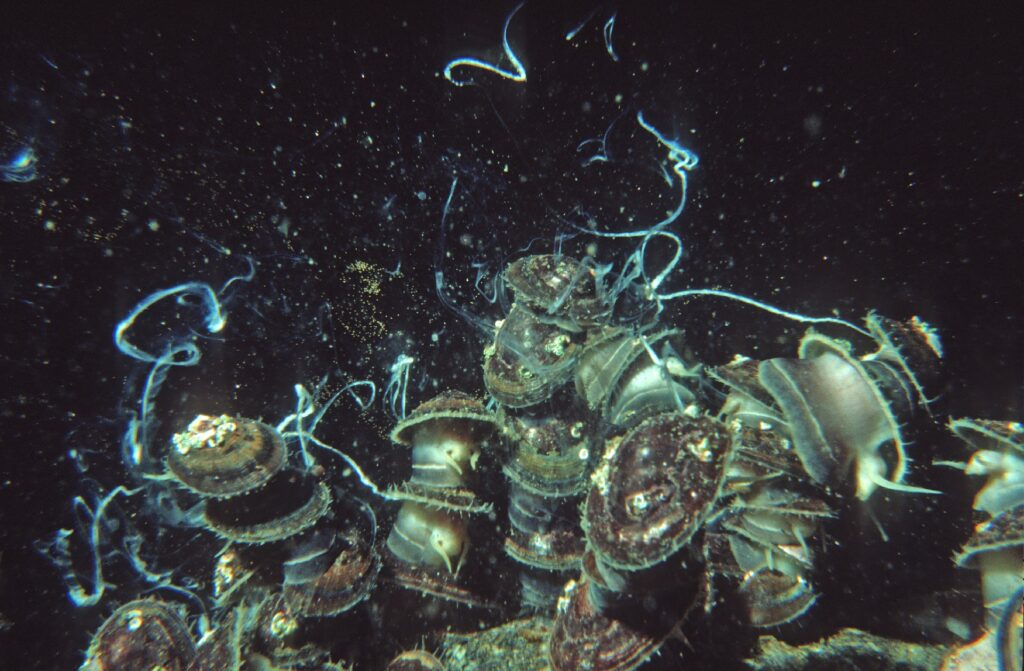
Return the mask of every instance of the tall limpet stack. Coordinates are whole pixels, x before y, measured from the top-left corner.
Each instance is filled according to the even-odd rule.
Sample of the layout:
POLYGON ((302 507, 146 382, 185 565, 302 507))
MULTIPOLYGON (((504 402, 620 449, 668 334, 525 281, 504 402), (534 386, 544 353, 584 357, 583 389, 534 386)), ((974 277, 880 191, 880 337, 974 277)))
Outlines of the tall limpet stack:
POLYGON ((957 566, 977 569, 981 572, 982 594, 986 611, 986 628, 993 632, 998 626, 999 620, 1014 594, 1024 585, 1024 424, 1013 422, 973 419, 954 419, 949 425, 954 434, 969 445, 973 451, 964 469, 967 475, 987 478, 975 497, 973 507, 981 518, 968 542, 954 558, 957 566))
POLYGON ((512 262, 502 275, 515 296, 508 316, 499 323, 493 344, 484 351, 483 376, 488 391, 502 406, 503 434, 512 447, 504 471, 509 484, 509 531, 505 545, 508 555, 520 565, 521 602, 526 609, 541 610, 553 607, 566 580, 579 570, 583 547, 577 509, 592 461, 590 444, 593 423, 587 409, 573 399, 552 403, 552 398, 565 389, 575 372, 587 330, 605 323, 611 310, 590 266, 563 255, 534 255, 512 262))
MULTIPOLYGON (((333 507, 330 489, 307 471, 289 466, 285 438, 274 428, 256 420, 226 415, 216 417, 200 415, 182 432, 175 435, 166 463, 168 472, 180 485, 203 498, 205 505, 204 520, 211 531, 231 544, 220 553, 213 571, 216 607, 226 609, 236 604, 251 606, 252 599, 263 599, 266 623, 264 653, 277 665, 297 654, 278 635, 288 628, 288 636, 301 636, 307 619, 332 617, 345 613, 370 595, 381 565, 374 543, 357 524, 358 515, 345 503, 333 507), (279 561, 284 554, 279 590, 249 583, 255 571, 249 567, 270 556, 279 561)), ((314 646, 301 652, 305 657, 327 660, 327 653, 314 646)))
POLYGON ((478 498, 472 487, 472 476, 480 456, 481 445, 495 429, 495 420, 479 400, 459 392, 446 392, 422 404, 396 426, 391 435, 393 442, 412 448, 412 474, 409 480, 389 492, 390 497, 404 501, 387 540, 391 558, 391 573, 398 584, 431 595, 469 603, 474 603, 473 597, 458 586, 456 579, 470 547, 467 516, 491 511, 491 506, 478 498))

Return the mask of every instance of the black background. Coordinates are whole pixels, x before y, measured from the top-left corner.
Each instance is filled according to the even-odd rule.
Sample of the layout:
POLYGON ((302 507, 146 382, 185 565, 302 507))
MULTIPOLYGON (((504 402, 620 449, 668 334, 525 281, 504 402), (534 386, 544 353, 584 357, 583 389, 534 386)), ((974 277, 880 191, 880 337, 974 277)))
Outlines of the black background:
MULTIPOLYGON (((31 542, 72 524, 68 503, 91 479, 108 488, 122 480, 117 446, 140 374, 113 346, 112 328, 148 292, 193 279, 217 286, 246 270, 245 254, 259 264, 252 283, 234 285, 224 339, 204 341, 203 370, 172 371, 162 405, 169 426, 209 406, 277 420, 293 407, 292 384, 368 378, 383 386, 389 365, 400 351, 417 357, 410 403, 425 399, 436 386, 479 392, 480 333, 439 302, 433 286, 442 210, 454 175, 460 179, 448 221, 443 269, 455 302, 486 320, 502 316, 473 286, 481 268, 483 289, 505 260, 526 250, 545 251, 585 213, 604 230, 627 230, 658 220, 678 196, 656 169, 665 152, 634 121, 636 111, 700 156, 685 212, 675 226, 687 253, 671 287, 721 287, 797 311, 856 319, 872 308, 899 319, 915 313, 940 328, 946 349, 945 403, 952 414, 1020 419, 1024 413, 1024 350, 1021 332, 1024 232, 1024 52, 1019 2, 952 9, 931 3, 887 3, 885 9, 824 3, 742 3, 712 12, 689 3, 628 3, 618 9, 613 40, 620 62, 610 59, 600 36, 613 5, 528 2, 512 21, 508 38, 529 73, 522 84, 476 70, 459 71, 479 85, 455 87, 440 75, 446 62, 461 55, 497 60, 508 3, 381 3, 237 13, 178 5, 156 16, 140 10, 68 13, 31 7, 6 8, 0 37, 0 160, 30 142, 39 156, 38 180, 0 184, 0 461, 2 468, 0 611, 14 626, 0 635, 3 668, 73 669, 103 615, 132 595, 114 591, 100 608, 73 610, 56 572, 31 542), (613 162, 582 168, 577 143, 600 135, 621 115, 608 139, 613 162), (394 279, 377 271, 382 293, 368 294, 359 261, 402 272, 394 279), (595 15, 573 41, 564 36, 593 10, 595 15), (90 467, 85 476, 67 454, 73 448, 90 467)), ((738 352, 760 357, 789 354, 804 327, 714 298, 671 304, 666 320, 683 326, 701 359, 718 364, 738 352)), ((342 402, 323 429, 330 442, 347 447, 384 483, 401 479, 388 470, 400 463, 380 437, 392 421, 378 404, 369 414, 342 402)), ((164 309, 144 338, 201 326, 195 312, 164 309)), ((597 240, 600 260, 621 263, 629 245, 597 240)), ((592 238, 565 242, 574 254, 592 238)), ((928 463, 933 446, 923 445, 917 460, 928 463)))

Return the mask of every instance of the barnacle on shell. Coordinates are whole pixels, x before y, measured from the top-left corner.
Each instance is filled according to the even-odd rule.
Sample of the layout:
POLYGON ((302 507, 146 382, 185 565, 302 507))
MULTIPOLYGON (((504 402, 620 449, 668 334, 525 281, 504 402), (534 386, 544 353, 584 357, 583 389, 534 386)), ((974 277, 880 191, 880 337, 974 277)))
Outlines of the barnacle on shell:
POLYGON ((274 428, 255 420, 226 416, 214 417, 199 415, 191 422, 186 431, 176 434, 166 461, 169 472, 180 484, 201 495, 209 497, 231 497, 251 491, 268 483, 284 466, 287 454, 283 438, 274 428))

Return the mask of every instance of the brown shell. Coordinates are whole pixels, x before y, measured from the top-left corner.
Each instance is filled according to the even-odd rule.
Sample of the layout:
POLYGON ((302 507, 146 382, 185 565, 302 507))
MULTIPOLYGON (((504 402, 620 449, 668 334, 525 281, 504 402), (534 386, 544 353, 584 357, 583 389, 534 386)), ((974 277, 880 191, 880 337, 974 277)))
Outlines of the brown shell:
POLYGON ((285 472, 264 488, 248 494, 228 499, 211 499, 207 501, 204 519, 209 528, 223 538, 240 543, 268 543, 287 539, 311 527, 329 511, 332 500, 330 490, 324 483, 309 479, 296 472, 285 472))
POLYGON ((579 349, 570 334, 557 326, 539 321, 531 312, 515 304, 495 335, 495 343, 485 351, 483 367, 484 382, 490 394, 501 403, 509 407, 526 407, 547 399, 553 391, 571 378, 579 349))
POLYGON ((573 258, 562 255, 534 255, 519 259, 508 266, 504 274, 505 279, 514 292, 516 301, 520 302, 534 312, 543 320, 554 320, 569 330, 580 331, 607 321, 610 314, 610 305, 598 286, 594 269, 573 258))
POLYGON ((496 605, 486 600, 478 594, 459 584, 455 577, 442 570, 434 570, 427 567, 410 565, 389 553, 384 556, 385 576, 388 581, 399 586, 419 593, 423 595, 477 608, 494 609, 496 605))
POLYGON ((574 422, 551 416, 539 422, 529 422, 520 418, 511 418, 508 423, 509 432, 515 445, 511 459, 504 466, 505 475, 512 481, 532 492, 544 496, 571 496, 581 492, 585 486, 587 473, 590 463, 586 427, 582 421, 574 422))
POLYGON ((748 607, 750 623, 756 627, 770 627, 782 625, 801 617, 813 606, 817 599, 817 595, 807 580, 800 576, 792 577, 775 571, 765 570, 747 576, 740 585, 739 592, 745 598, 748 607))
POLYGON ((443 423, 447 424, 452 432, 478 443, 485 439, 494 431, 496 424, 495 418, 479 399, 458 391, 447 391, 421 404, 404 419, 397 424, 391 434, 391 441, 404 445, 412 445, 417 430, 443 423))
POLYGON ((172 606, 159 601, 146 599, 133 601, 122 606, 109 616, 93 636, 81 671, 150 671, 155 668, 162 668, 168 671, 185 671, 193 661, 196 655, 195 645, 183 618, 172 606))
POLYGON ((341 548, 332 564, 321 576, 309 582, 285 585, 282 590, 285 603, 292 612, 305 617, 321 617, 337 615, 350 609, 366 598, 371 592, 381 565, 376 551, 364 541, 355 529, 336 536, 341 548))
POLYGON ((556 528, 543 532, 525 533, 512 526, 505 541, 505 550, 510 557, 525 565, 551 571, 559 571, 575 569, 579 567, 584 548, 583 538, 578 530, 567 528, 556 528))
POLYGON ((548 644, 548 659, 553 671, 628 671, 636 668, 646 661, 660 646, 662 639, 603 614, 591 601, 589 583, 584 580, 575 584, 565 598, 568 603, 560 604, 548 644))
POLYGON ((403 651, 391 661, 386 668, 386 671, 444 671, 446 666, 434 655, 423 650, 403 651))
POLYGON ((587 498, 583 521, 587 539, 602 561, 614 567, 630 570, 646 568, 663 561, 685 545, 711 514, 719 496, 727 467, 732 457, 732 435, 724 424, 708 417, 692 419, 680 414, 663 414, 647 420, 628 433, 619 443, 610 440, 601 464, 592 478, 593 484, 587 498))
POLYGON ((266 484, 284 466, 287 454, 284 440, 275 428, 255 420, 243 418, 232 418, 237 428, 220 443, 214 446, 191 449, 184 453, 177 449, 171 449, 166 460, 168 471, 180 484, 197 493, 210 497, 226 498, 249 492, 266 484))

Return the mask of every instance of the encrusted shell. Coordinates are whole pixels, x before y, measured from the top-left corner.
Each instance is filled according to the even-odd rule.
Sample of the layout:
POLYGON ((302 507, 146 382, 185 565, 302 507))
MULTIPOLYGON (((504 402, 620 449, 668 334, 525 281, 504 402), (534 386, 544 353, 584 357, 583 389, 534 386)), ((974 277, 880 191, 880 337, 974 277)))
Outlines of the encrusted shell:
POLYGON ((391 440, 402 445, 414 445, 416 433, 421 430, 430 429, 449 432, 466 440, 478 443, 486 438, 495 430, 496 420, 480 400, 462 392, 447 391, 421 404, 404 419, 397 424, 391 434, 391 440))
POLYGON ((601 612, 592 602, 588 582, 584 580, 569 585, 561 600, 548 644, 548 660, 553 671, 629 671, 638 667, 656 651, 662 642, 662 638, 632 627, 601 612))
POLYGON ((334 560, 322 574, 310 581, 286 583, 283 588, 284 601, 292 612, 307 617, 321 617, 337 615, 350 609, 369 596, 380 568, 380 561, 375 549, 364 540, 356 529, 351 529, 335 537, 339 547, 334 560))
POLYGON ((328 512, 332 501, 330 490, 323 482, 314 481, 296 472, 282 474, 267 486, 257 491, 229 499, 212 499, 207 502, 204 517, 207 526, 221 537, 239 543, 266 543, 284 540, 310 528, 328 512))
POLYGON ((583 519, 585 535, 601 560, 617 569, 638 570, 657 564, 684 546, 712 513, 721 490, 726 469, 732 458, 732 434, 725 424, 706 417, 692 419, 681 414, 665 414, 646 420, 631 431, 619 442, 609 441, 601 463, 592 478, 593 484, 587 498, 583 519))
POLYGON ((559 387, 571 378, 579 348, 569 333, 555 325, 544 323, 526 309, 514 304, 508 315, 496 332, 495 342, 484 351, 483 376, 484 382, 490 394, 501 403, 509 407, 524 407, 536 404, 546 399, 559 387))
POLYGON ((182 616, 171 606, 159 601, 146 599, 129 602, 116 610, 101 626, 94 635, 81 671, 151 671, 158 668, 168 671, 184 671, 193 661, 196 655, 194 643, 182 616))
POLYGON ((249 492, 266 484, 284 466, 287 454, 284 440, 276 429, 256 420, 223 416, 216 418, 199 416, 189 426, 187 431, 175 435, 174 444, 166 460, 167 468, 176 480, 189 489, 207 497, 226 498, 249 492))
POLYGON ((568 330, 580 331, 607 321, 611 310, 610 304, 598 284, 595 270, 590 266, 570 257, 562 255, 534 255, 519 259, 508 266, 504 274, 505 279, 514 292, 516 301, 521 303, 535 313, 540 319, 553 322, 568 330))

